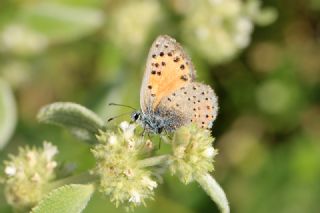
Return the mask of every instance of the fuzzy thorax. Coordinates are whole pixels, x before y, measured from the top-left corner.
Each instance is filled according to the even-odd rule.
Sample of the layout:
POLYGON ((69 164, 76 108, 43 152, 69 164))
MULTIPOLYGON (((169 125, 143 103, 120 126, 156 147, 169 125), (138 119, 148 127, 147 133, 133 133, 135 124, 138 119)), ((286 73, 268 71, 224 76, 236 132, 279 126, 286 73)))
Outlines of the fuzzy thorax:
POLYGON ((163 132, 172 132, 186 123, 186 119, 184 119, 180 113, 163 109, 159 109, 157 110, 158 111, 145 113, 140 111, 133 112, 131 117, 132 121, 136 122, 144 128, 146 132, 155 133, 155 134, 159 134, 163 132))

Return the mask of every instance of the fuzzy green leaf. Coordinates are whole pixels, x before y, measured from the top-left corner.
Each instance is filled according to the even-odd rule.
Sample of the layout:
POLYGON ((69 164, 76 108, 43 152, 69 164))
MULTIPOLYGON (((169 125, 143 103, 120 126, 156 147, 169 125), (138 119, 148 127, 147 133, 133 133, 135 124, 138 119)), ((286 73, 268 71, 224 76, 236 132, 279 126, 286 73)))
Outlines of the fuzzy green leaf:
POLYGON ((37 116, 38 120, 43 123, 59 125, 65 127, 70 130, 72 134, 73 134, 78 138, 85 141, 92 143, 96 143, 96 138, 95 136, 98 132, 98 130, 103 128, 104 123, 95 113, 81 105, 73 103, 63 102, 58 102, 43 107, 39 112, 37 116))
POLYGON ((16 122, 16 106, 12 90, 6 82, 0 79, 0 149, 1 149, 6 145, 12 134, 14 130, 16 122))
POLYGON ((38 205, 31 210, 31 213, 79 213, 83 211, 91 197, 94 191, 94 186, 90 184, 91 185, 87 185, 74 184, 70 185, 66 185, 54 190, 47 195, 38 205))

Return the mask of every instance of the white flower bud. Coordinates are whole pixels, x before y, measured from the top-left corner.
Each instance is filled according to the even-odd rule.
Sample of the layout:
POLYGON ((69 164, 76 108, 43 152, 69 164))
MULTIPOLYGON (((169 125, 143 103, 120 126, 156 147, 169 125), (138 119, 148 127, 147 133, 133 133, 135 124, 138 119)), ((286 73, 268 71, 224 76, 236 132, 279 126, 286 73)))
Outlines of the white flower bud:
POLYGON ((30 166, 31 167, 32 167, 36 164, 37 160, 36 157, 36 153, 33 151, 28 151, 26 154, 27 160, 28 158, 28 162, 30 166))
POLYGON ((150 190, 152 190, 158 186, 156 182, 150 179, 149 177, 145 176, 142 178, 142 183, 147 186, 150 190))
POLYGON ((210 147, 206 149, 205 150, 203 153, 204 156, 208 158, 212 158, 213 157, 217 154, 216 150, 212 147, 210 147))
POLYGON ((152 141, 148 139, 145 144, 147 149, 150 150, 154 149, 153 148, 153 144, 152 141))
POLYGON ((129 202, 135 203, 136 204, 140 204, 141 202, 141 198, 140 194, 136 191, 132 190, 134 191, 131 191, 131 197, 129 198, 129 202))
POLYGON ((48 161, 52 160, 52 159, 58 152, 58 151, 57 147, 48 142, 44 142, 43 145, 43 149, 44 149, 43 153, 46 158, 48 161))
POLYGON ((6 166, 4 171, 6 175, 10 176, 14 176, 16 173, 16 167, 12 166, 7 166, 7 168, 6 166))
POLYGON ((108 140, 108 143, 111 145, 113 145, 117 143, 117 137, 115 135, 111 135, 108 140))
POLYGON ((57 162, 55 161, 50 161, 49 163, 48 161, 46 168, 51 171, 52 170, 57 166, 57 162))
POLYGON ((134 130, 136 126, 133 124, 129 124, 129 123, 125 121, 120 123, 120 127, 123 132, 123 134, 126 140, 128 140, 133 137, 134 133, 134 130))

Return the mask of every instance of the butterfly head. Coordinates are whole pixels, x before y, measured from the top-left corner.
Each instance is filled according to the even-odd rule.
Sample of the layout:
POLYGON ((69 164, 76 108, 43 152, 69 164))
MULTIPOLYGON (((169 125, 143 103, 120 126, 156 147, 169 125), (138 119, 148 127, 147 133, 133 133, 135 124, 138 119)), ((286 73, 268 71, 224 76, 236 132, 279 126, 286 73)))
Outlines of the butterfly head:
POLYGON ((158 114, 158 116, 152 113, 144 113, 140 111, 134 111, 131 115, 131 120, 139 124, 148 132, 158 134, 162 133, 163 130, 170 131, 170 129, 167 129, 171 126, 167 124, 167 121, 160 116, 158 114))
POLYGON ((141 120, 141 113, 142 115, 141 111, 134 111, 131 115, 131 119, 133 122, 137 122, 137 121, 141 120))

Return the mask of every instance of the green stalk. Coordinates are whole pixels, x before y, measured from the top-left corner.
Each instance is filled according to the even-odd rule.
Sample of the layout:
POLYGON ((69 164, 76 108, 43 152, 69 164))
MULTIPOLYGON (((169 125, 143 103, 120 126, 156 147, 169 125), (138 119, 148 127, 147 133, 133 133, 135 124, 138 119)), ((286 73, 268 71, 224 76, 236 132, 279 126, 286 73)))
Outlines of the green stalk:
POLYGON ((203 175, 196 178, 196 180, 200 185, 206 192, 217 205, 222 213, 230 213, 230 208, 225 194, 222 188, 210 174, 207 173, 203 175))
POLYGON ((145 160, 141 160, 137 163, 139 163, 139 167, 144 168, 144 167, 148 167, 155 166, 163 164, 167 164, 169 159, 169 155, 162 155, 154 157, 143 159, 145 160))
POLYGON ((80 174, 71 176, 66 178, 55 181, 49 184, 46 190, 49 191, 50 191, 59 187, 70 184, 87 184, 95 182, 97 180, 97 176, 93 175, 92 176, 89 172, 85 172, 80 174))

